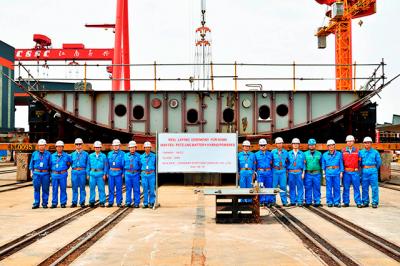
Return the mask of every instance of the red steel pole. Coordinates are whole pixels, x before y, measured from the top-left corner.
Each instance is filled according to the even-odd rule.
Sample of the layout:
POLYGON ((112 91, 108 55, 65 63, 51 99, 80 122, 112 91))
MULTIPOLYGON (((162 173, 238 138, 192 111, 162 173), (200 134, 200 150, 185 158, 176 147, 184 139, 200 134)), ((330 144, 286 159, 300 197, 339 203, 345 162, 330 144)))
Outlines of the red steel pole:
POLYGON ((129 27, 128 4, 128 0, 124 0, 123 9, 123 29, 122 27, 123 35, 123 46, 122 53, 123 57, 122 58, 124 66, 123 65, 124 75, 124 90, 126 91, 130 91, 130 65, 129 67, 130 61, 130 57, 129 36, 129 27))
POLYGON ((115 39, 113 63, 113 69, 112 76, 113 74, 112 87, 112 91, 116 91, 120 90, 121 66, 121 41, 122 33, 121 35, 122 25, 122 21, 123 1, 125 0, 117 0, 116 16, 115 33, 115 39))

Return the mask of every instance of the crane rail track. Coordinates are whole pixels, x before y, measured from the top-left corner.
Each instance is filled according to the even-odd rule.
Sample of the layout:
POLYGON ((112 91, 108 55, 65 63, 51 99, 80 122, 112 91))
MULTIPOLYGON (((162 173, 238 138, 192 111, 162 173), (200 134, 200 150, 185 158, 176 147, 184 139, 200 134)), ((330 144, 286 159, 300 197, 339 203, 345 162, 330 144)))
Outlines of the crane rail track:
POLYGON ((392 258, 398 262, 400 262, 400 247, 397 245, 369 231, 341 217, 323 208, 309 207, 308 210, 324 219, 325 220, 335 225, 346 232, 357 238, 363 242, 376 249, 388 256, 392 258))
POLYGON ((280 207, 272 207, 271 210, 279 222, 290 229, 294 233, 298 236, 309 249, 328 265, 343 265, 352 266, 359 265, 359 263, 355 261, 346 254, 341 251, 303 223, 284 209, 280 207))

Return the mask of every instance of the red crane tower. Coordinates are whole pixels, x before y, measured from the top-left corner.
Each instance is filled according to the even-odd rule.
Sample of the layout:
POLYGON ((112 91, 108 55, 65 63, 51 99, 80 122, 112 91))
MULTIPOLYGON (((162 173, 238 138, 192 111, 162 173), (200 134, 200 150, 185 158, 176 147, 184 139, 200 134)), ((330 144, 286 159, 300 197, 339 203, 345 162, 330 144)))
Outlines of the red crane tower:
POLYGON ((351 25, 352 19, 363 17, 376 13, 376 0, 315 0, 320 4, 324 4, 329 6, 332 8, 325 14, 330 18, 329 25, 319 28, 316 34, 318 36, 319 44, 319 48, 326 48, 326 36, 333 34, 335 35, 335 53, 336 75, 336 90, 352 90, 353 71, 352 70, 352 32, 351 25))

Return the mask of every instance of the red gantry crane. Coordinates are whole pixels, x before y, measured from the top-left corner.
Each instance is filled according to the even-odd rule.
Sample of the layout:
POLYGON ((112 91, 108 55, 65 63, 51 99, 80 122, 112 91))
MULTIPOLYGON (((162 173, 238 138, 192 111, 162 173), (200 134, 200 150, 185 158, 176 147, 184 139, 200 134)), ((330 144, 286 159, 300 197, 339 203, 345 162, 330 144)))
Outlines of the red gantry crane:
POLYGON ((326 48, 326 36, 333 34, 335 35, 335 53, 336 75, 336 90, 352 90, 353 88, 352 82, 353 78, 352 63, 352 30, 351 25, 352 19, 363 17, 376 13, 376 0, 315 0, 320 4, 324 4, 330 6, 330 10, 325 15, 330 18, 329 25, 319 28, 316 34, 318 37, 318 48, 326 48))

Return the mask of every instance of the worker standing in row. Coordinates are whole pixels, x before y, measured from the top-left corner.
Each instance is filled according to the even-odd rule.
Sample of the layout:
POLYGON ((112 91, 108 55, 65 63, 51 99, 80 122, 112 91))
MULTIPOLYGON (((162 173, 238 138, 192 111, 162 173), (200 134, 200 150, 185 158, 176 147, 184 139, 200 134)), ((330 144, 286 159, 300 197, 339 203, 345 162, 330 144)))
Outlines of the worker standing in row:
POLYGON ((155 176, 156 172, 156 155, 150 151, 152 146, 150 142, 146 141, 144 144, 144 148, 145 152, 141 155, 140 159, 141 167, 141 179, 143 190, 144 199, 143 202, 143 208, 154 208, 155 201, 156 197, 155 191, 156 183, 155 176))
POLYGON ((130 141, 128 144, 129 151, 124 155, 124 172, 126 191, 126 195, 125 206, 130 207, 139 208, 140 200, 140 174, 142 166, 140 156, 136 151, 137 145, 135 141, 130 141), (133 206, 132 203, 132 193, 133 195, 133 206))
MULTIPOLYGON (((242 146, 243 151, 238 154, 238 164, 239 180, 239 184, 240 188, 251 188, 255 176, 256 158, 254 154, 250 150, 250 145, 251 147, 250 141, 247 140, 243 141, 242 146)), ((241 201, 246 202, 251 202, 251 199, 244 199, 241 201)))
POLYGON ((75 151, 71 153, 72 167, 71 173, 72 193, 72 202, 71 207, 73 208, 77 206, 78 202, 78 194, 79 196, 79 205, 83 208, 85 207, 86 195, 86 170, 88 162, 88 156, 89 156, 87 152, 83 150, 83 141, 81 138, 77 138, 74 143, 75 145, 75 151))
MULTIPOLYGON (((256 164, 257 180, 262 187, 273 188, 272 171, 271 169, 272 165, 272 157, 271 153, 267 149, 267 141, 264 139, 259 139, 259 150, 255 154, 256 164)), ((272 195, 260 195, 259 199, 260 203, 260 206, 270 206, 274 201, 272 195)))
POLYGON ((102 143, 99 141, 95 141, 93 146, 94 146, 95 151, 89 155, 88 162, 86 170, 88 176, 90 189, 90 195, 89 204, 92 209, 95 203, 96 187, 98 188, 100 206, 105 207, 106 196, 105 191, 105 182, 107 174, 108 168, 108 162, 107 158, 105 154, 101 152, 102 143))
MULTIPOLYGON (((280 195, 281 201, 283 206, 288 206, 287 199, 287 167, 288 153, 283 147, 283 140, 280 136, 275 139, 276 149, 272 150, 272 154, 273 176, 273 186, 275 189, 278 185, 281 190, 280 195)), ((275 195, 273 205, 277 201, 275 195)))
POLYGON ((314 207, 318 207, 322 206, 321 203, 321 164, 322 156, 321 152, 316 150, 316 139, 308 139, 308 150, 304 153, 305 159, 305 175, 304 179, 305 195, 305 203, 306 207, 310 206, 313 202, 314 207))
POLYGON ((346 136, 346 147, 342 149, 343 161, 344 166, 343 181, 343 192, 342 196, 343 200, 343 207, 349 207, 350 201, 350 189, 351 185, 353 186, 354 196, 354 201, 359 209, 362 207, 362 203, 360 193, 360 184, 359 165, 360 161, 359 154, 359 150, 354 146, 355 138, 351 135, 346 136))
POLYGON ((337 151, 335 148, 335 141, 331 139, 327 141, 328 151, 325 152, 322 157, 322 166, 323 174, 326 180, 326 199, 328 207, 334 206, 339 208, 341 207, 340 182, 343 176, 343 163, 342 156, 341 152, 337 151))
POLYGON ((360 151, 359 155, 360 157, 360 165, 362 169, 362 195, 363 207, 369 207, 370 200, 369 197, 369 187, 371 187, 372 193, 372 207, 377 209, 379 202, 379 193, 378 174, 378 170, 381 165, 381 160, 379 152, 371 147, 372 143, 372 139, 369 137, 365 137, 363 141, 364 145, 364 149, 360 151))
POLYGON ((40 205, 40 198, 42 198, 42 207, 47 208, 48 207, 49 191, 50 182, 51 158, 51 153, 45 149, 46 147, 46 142, 43 138, 38 141, 38 150, 33 152, 31 160, 29 165, 30 173, 32 177, 33 181, 34 193, 34 200, 33 204, 32 209, 37 209, 40 205), (42 197, 41 196, 42 191, 42 197))
POLYGON ((59 140, 55 143, 56 150, 51 157, 51 168, 52 190, 52 203, 51 208, 56 208, 58 204, 58 189, 60 189, 60 200, 61 208, 65 208, 67 201, 67 195, 66 191, 67 185, 68 170, 72 163, 71 158, 67 153, 63 151, 64 146, 64 142, 59 140))
POLYGON ((296 203, 299 207, 303 206, 304 193, 304 189, 303 182, 305 171, 305 157, 302 151, 299 150, 300 141, 297 137, 292 140, 292 150, 288 152, 287 168, 288 172, 289 185, 290 205, 295 207, 296 203))
POLYGON ((114 192, 116 196, 116 203, 118 207, 122 207, 122 187, 123 179, 124 159, 125 153, 120 150, 120 142, 118 139, 114 139, 112 143, 112 148, 113 150, 109 152, 107 157, 108 159, 109 170, 108 173, 108 188, 109 194, 107 207, 112 207, 114 203, 114 192))

